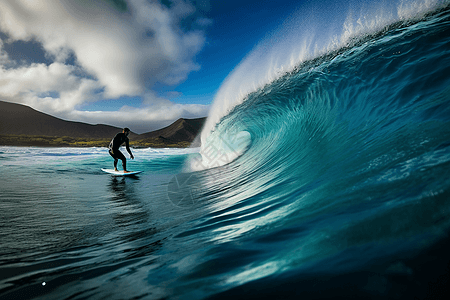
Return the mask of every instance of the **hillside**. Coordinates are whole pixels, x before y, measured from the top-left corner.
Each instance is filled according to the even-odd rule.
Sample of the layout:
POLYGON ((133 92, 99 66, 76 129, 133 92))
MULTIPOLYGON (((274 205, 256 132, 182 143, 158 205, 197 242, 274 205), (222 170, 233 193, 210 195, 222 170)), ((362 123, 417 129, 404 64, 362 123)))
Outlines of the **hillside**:
POLYGON ((51 136, 59 136, 57 137, 67 136, 79 138, 107 138, 113 136, 122 129, 107 125, 94 125, 78 122, 67 121, 45 114, 23 105, 0 101, 0 135, 28 135, 51 136))
POLYGON ((200 131, 205 121, 205 118, 189 119, 180 118, 176 121, 170 125, 162 129, 151 132, 146 133, 139 135, 138 139, 149 139, 161 137, 173 141, 185 141, 192 142, 200 131))
MULTIPOLYGON (((107 146, 110 140, 116 133, 121 131, 121 128, 107 125, 93 125, 80 122, 75 122, 63 120, 37 111, 27 106, 0 101, 0 145, 23 146, 107 146)), ((147 147, 185 147, 189 146, 200 131, 206 118, 200 118, 198 119, 179 119, 171 125, 159 130, 138 135, 134 133, 130 133, 131 144, 136 146, 147 147)))

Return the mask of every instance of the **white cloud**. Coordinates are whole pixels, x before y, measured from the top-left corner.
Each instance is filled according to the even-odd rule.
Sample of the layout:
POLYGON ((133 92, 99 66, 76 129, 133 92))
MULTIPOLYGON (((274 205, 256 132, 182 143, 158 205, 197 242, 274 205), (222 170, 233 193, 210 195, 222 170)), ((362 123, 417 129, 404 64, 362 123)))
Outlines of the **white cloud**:
POLYGON ((202 48, 205 40, 203 32, 196 30, 187 31, 180 28, 180 21, 193 13, 196 9, 189 3, 182 0, 175 0, 169 8, 155 1, 137 0, 127 1, 122 10, 115 6, 116 1, 24 0, 0 0, 0 30, 9 38, 5 41, 0 40, 0 99, 29 105, 39 110, 64 118, 92 123, 105 123, 116 125, 111 120, 118 120, 119 124, 130 122, 134 124, 155 124, 170 123, 174 118, 191 116, 196 117, 206 115, 208 107, 201 105, 180 105, 159 97, 150 88, 156 83, 174 85, 184 81, 189 73, 200 68, 195 61, 195 56, 202 48), (15 41, 34 41, 40 43, 45 51, 47 58, 53 62, 48 65, 39 63, 25 65, 11 61, 3 48, 3 42, 11 43, 15 41), (138 109, 125 107, 118 112, 83 112, 75 109, 85 103, 105 99, 118 98, 122 96, 143 96, 143 107, 138 109), (76 65, 70 65, 69 60, 74 57, 76 65))
POLYGON ((48 66, 44 64, 34 64, 17 68, 12 68, 6 69, 0 65, 0 95, 10 101, 27 104, 45 111, 58 112, 72 110, 76 106, 88 101, 92 101, 94 96, 94 91, 102 86, 98 82, 91 79, 82 78, 74 75, 76 67, 66 65, 56 62, 48 66), (59 94, 59 97, 47 97, 49 93, 59 94))
POLYGON ((101 86, 98 81, 76 76, 77 67, 56 62, 48 66, 44 64, 35 64, 14 69, 7 69, 0 66, 0 95, 7 101, 25 104, 41 111, 46 112, 64 119, 84 122, 92 124, 107 124, 120 127, 130 127, 134 132, 141 133, 158 129, 168 125, 180 117, 191 118, 203 117, 208 114, 209 106, 194 104, 176 104, 165 98, 157 96, 156 92, 148 91, 143 97, 142 107, 138 108, 124 106, 118 111, 79 111, 75 107, 89 101, 95 101, 103 98, 103 93, 97 91, 101 86))
POLYGON ((188 73, 199 68, 193 60, 196 53, 202 48, 204 41, 203 33, 196 31, 184 33, 178 26, 179 19, 193 12, 194 8, 183 1, 179 1, 170 9, 158 3, 139 0, 128 1, 128 12, 120 12, 104 1, 16 0, 3 0, 0 4, 0 28, 14 40, 26 40, 35 39, 42 43, 45 50, 59 62, 63 62, 70 53, 74 54, 78 62, 86 71, 95 76, 106 89, 106 96, 113 97, 141 93, 147 85, 157 82, 176 84, 185 79, 188 73))
POLYGON ((169 125, 179 118, 196 118, 205 116, 208 114, 209 106, 196 104, 177 104, 169 101, 164 105, 154 105, 137 108, 124 106, 119 112, 97 111, 71 111, 66 116, 67 119, 76 119, 83 122, 92 123, 92 119, 97 121, 93 124, 106 124, 121 127, 129 127, 133 132, 142 133, 156 130, 169 125))
POLYGON ((176 91, 170 91, 166 93, 166 96, 170 99, 177 98, 183 95, 183 93, 176 91))

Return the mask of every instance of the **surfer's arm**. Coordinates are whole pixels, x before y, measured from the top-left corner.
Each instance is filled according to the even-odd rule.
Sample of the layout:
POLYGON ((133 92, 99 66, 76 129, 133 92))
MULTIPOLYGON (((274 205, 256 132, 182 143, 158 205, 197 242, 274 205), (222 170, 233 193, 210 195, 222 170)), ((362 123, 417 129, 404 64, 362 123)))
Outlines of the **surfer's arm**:
POLYGON ((127 151, 130 155, 131 159, 134 159, 134 157, 129 147, 129 139, 127 139, 126 142, 126 149, 127 151))

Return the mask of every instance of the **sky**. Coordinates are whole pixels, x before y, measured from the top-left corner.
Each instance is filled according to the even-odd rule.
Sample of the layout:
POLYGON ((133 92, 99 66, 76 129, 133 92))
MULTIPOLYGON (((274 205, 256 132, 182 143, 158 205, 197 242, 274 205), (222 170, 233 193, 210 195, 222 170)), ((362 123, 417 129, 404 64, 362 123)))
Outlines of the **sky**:
POLYGON ((148 132, 167 126, 179 118, 194 118, 207 116, 215 96, 223 81, 257 44, 262 39, 281 24, 304 1, 224 0, 93 0, 1 0, 0 5, 0 100, 27 105, 39 111, 67 120, 131 128, 136 133, 148 132))
POLYGON ((126 127, 137 133, 149 132, 169 125, 179 118, 195 118, 208 116, 207 128, 212 128, 229 109, 244 99, 245 95, 293 68, 304 61, 346 45, 355 37, 380 30, 389 23, 414 16, 449 0, 199 0, 0 0, 0 100, 27 105, 37 110, 66 120, 126 127))

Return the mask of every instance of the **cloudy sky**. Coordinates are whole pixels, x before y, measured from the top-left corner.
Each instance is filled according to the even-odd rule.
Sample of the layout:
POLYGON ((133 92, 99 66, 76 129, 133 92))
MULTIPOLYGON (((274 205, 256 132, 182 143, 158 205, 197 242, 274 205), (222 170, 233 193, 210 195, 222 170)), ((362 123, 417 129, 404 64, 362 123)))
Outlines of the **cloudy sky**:
POLYGON ((299 1, 170 0, 0 0, 0 100, 28 105, 37 110, 68 120, 127 127, 138 133, 148 132, 168 125, 180 117, 191 118, 207 116, 215 95, 225 78, 265 35, 276 27, 296 9, 299 1))

